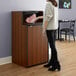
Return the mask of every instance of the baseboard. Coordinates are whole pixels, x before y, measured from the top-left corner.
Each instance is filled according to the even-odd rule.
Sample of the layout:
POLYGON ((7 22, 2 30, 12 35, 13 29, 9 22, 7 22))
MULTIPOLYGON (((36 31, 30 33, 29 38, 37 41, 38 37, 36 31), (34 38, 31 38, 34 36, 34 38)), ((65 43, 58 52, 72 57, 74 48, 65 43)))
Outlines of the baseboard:
POLYGON ((0 65, 9 64, 7 63, 12 63, 12 56, 7 56, 9 57, 0 58, 0 65))

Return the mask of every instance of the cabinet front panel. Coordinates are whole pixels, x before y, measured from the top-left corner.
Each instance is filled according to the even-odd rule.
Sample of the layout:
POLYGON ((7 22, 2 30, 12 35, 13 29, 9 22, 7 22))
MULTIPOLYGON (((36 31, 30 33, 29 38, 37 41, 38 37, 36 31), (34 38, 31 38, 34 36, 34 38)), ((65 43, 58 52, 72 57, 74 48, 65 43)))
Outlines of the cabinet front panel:
POLYGON ((32 27, 28 27, 28 65, 33 65, 42 63, 47 62, 48 58, 48 49, 46 36, 47 35, 43 36, 42 31, 42 27, 40 26, 34 26, 32 27), (44 37, 46 38, 43 38, 44 37), (47 55, 46 56, 46 54, 47 54, 47 55))
POLYGON ((35 26, 30 27, 32 26, 23 25, 22 21, 23 15, 23 14, 24 13, 15 11, 13 12, 12 13, 12 62, 13 62, 19 65, 24 66, 30 66, 43 63, 48 61, 48 45, 46 35, 44 36, 42 33, 42 26, 39 25, 35 26))

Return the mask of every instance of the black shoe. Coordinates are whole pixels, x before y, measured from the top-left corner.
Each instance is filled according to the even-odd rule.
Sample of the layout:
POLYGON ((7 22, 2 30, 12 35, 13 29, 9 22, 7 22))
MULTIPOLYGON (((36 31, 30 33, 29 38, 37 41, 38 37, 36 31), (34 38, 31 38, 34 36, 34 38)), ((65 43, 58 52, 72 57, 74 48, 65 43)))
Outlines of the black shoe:
POLYGON ((51 67, 53 68, 49 68, 48 71, 60 71, 62 69, 59 67, 51 67))
POLYGON ((47 68, 50 67, 50 64, 48 63, 43 66, 47 68))
POLYGON ((52 61, 48 62, 48 63, 43 66, 47 68, 51 66, 52 66, 53 62, 52 61))
POLYGON ((53 64, 51 69, 50 67, 48 70, 49 71, 60 71, 61 70, 61 66, 60 66, 59 62, 57 62, 53 64))

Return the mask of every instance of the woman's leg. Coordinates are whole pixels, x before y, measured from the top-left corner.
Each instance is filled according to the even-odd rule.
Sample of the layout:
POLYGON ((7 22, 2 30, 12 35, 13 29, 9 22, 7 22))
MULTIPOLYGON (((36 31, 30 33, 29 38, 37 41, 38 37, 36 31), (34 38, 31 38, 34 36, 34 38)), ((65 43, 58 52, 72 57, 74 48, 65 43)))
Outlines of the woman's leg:
POLYGON ((57 52, 55 46, 55 39, 56 35, 55 37, 55 31, 49 30, 47 30, 46 33, 48 41, 50 45, 51 51, 51 58, 48 63, 49 64, 47 64, 43 67, 48 67, 52 65, 53 61, 57 61, 58 60, 57 56, 57 52))
POLYGON ((49 61, 58 61, 57 55, 57 51, 55 45, 55 30, 47 30, 46 32, 48 40, 51 50, 51 60, 49 61))
MULTIPOLYGON (((51 52, 51 58, 48 64, 49 64, 56 68, 58 67, 56 66, 60 67, 60 65, 58 59, 57 52, 55 44, 56 35, 56 31, 54 30, 47 30, 46 32, 49 44, 50 44, 51 52)), ((53 68, 53 69, 54 69, 55 68, 53 68)))

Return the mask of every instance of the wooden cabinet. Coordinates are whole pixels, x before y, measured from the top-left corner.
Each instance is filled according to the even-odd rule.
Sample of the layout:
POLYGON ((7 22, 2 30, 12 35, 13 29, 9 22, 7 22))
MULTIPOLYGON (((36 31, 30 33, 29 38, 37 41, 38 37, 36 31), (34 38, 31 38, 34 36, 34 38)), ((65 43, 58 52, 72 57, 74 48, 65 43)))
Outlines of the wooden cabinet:
POLYGON ((30 26, 24 25, 23 26, 22 19, 23 14, 22 16, 23 13, 22 12, 18 12, 14 11, 16 12, 12 12, 12 62, 23 66, 30 66, 39 64, 44 63, 48 61, 48 45, 46 36, 47 35, 43 36, 42 31, 42 26, 38 25, 34 26, 30 26))

